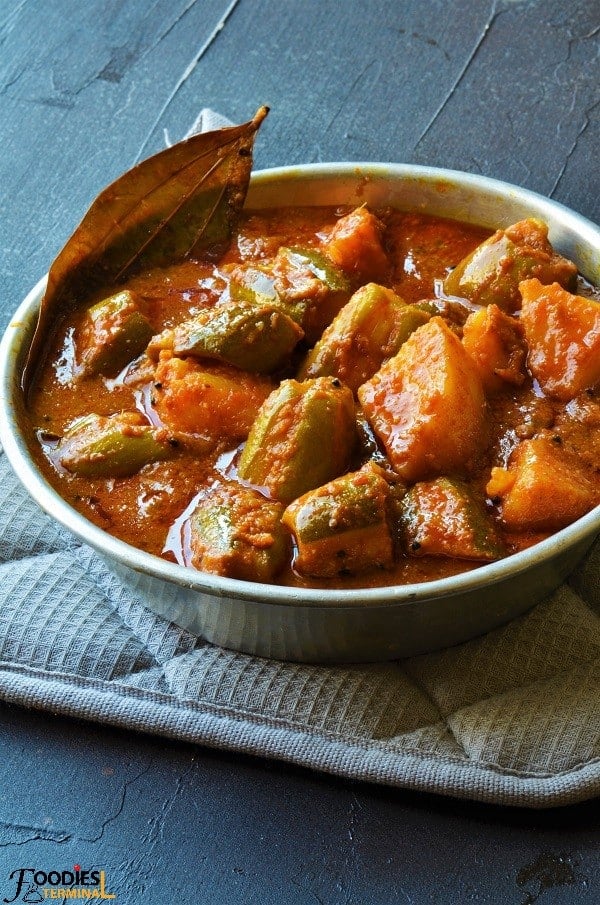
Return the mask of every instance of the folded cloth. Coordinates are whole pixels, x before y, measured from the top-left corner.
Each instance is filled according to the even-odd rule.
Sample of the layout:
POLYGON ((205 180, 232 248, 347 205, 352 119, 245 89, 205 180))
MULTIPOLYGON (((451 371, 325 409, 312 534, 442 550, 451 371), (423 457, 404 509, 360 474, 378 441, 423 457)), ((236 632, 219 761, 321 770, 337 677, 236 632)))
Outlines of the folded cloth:
MULTIPOLYGON (((521 617, 481 637, 442 651, 385 664, 318 666, 271 661, 220 649, 153 614, 131 588, 125 588, 104 560, 41 512, 14 475, 4 455, 0 452, 0 695, 8 702, 216 747, 275 758, 345 777, 481 801, 532 807, 547 807, 577 802, 600 794, 600 542, 560 590, 521 617)), ((199 126, 216 121, 204 114, 199 126)))

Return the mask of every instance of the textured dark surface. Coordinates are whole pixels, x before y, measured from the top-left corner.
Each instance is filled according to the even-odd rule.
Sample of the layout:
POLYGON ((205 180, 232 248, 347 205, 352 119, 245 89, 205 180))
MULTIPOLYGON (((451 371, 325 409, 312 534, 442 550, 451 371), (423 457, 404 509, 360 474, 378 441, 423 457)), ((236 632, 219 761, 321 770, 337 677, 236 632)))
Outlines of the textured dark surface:
MULTIPOLYGON (((100 189, 129 166, 185 134, 201 108, 208 105, 238 122, 247 119, 261 102, 273 107, 256 145, 256 167, 324 160, 385 160, 455 167, 505 179, 551 196, 596 221, 600 220, 598 143, 600 128, 599 2, 465 2, 373 0, 367 3, 188 0, 87 0, 0 0, 0 290, 2 327, 30 286, 40 277, 100 189)), ((76 863, 104 869, 117 902, 338 903, 567 903, 600 901, 600 814, 596 803, 545 813, 506 811, 346 783, 261 760, 247 759, 3 707, 0 749, 0 898, 15 894, 8 874, 23 866, 66 871, 76 863)))

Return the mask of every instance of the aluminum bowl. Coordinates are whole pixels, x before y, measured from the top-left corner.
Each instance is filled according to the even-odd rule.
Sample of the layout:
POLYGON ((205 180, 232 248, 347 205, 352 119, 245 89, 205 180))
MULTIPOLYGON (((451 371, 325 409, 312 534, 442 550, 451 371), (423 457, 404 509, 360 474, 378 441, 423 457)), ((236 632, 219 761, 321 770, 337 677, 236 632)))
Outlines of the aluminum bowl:
MULTIPOLYGON (((10 462, 32 497, 47 512, 102 555, 108 564, 150 609, 217 645, 265 657, 308 662, 380 661, 404 657, 459 643, 517 617, 554 590, 578 563, 600 531, 600 507, 534 547, 461 575, 424 583, 362 590, 325 590, 282 587, 223 578, 186 569, 139 550, 111 537, 72 509, 43 478, 31 458, 18 420, 23 404, 19 378, 46 282, 42 280, 28 295, 15 314, 0 345, 0 439, 10 462)), ((600 228, 561 205, 536 194, 502 182, 460 172, 406 165, 345 163, 312 165, 264 170, 253 175, 246 206, 260 208, 281 205, 362 204, 395 207, 449 217, 492 228, 504 226, 528 216, 540 217, 549 224, 551 241, 560 252, 575 261, 583 275, 593 283, 600 284, 600 228)))

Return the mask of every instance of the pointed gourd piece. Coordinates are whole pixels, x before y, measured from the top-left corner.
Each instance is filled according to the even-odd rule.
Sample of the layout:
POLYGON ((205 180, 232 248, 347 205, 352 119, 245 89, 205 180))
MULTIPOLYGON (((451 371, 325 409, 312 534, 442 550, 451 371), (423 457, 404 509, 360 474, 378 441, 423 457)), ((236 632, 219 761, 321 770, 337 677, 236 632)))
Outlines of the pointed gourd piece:
POLYGON ((417 555, 433 555, 485 562, 490 562, 506 554, 494 522, 485 509, 484 501, 476 498, 468 486, 462 481, 443 476, 430 481, 419 482, 407 491, 400 504, 400 530, 407 552, 417 555))
POLYGON ((289 536, 281 521, 283 505, 266 499, 256 490, 230 482, 225 484, 216 484, 208 488, 199 496, 197 505, 190 518, 190 536, 191 564, 199 570, 236 579, 265 582, 271 581, 287 562, 290 547, 289 536))
POLYGON ((252 427, 238 463, 238 473, 242 479, 256 486, 266 488, 273 498, 288 503, 305 492, 340 475, 346 469, 356 442, 355 408, 352 392, 335 378, 324 377, 305 381, 285 380, 271 393, 262 406, 252 427))
POLYGON ((140 413, 122 412, 108 416, 91 414, 76 420, 68 429, 56 449, 55 458, 60 466, 73 474, 89 478, 119 478, 134 474, 147 464, 172 457, 175 449, 166 431, 153 428, 140 413))
POLYGON ((390 518, 390 487, 380 468, 370 461, 358 471, 346 474, 294 500, 285 510, 282 521, 293 533, 298 548, 294 566, 301 574, 319 577, 332 577, 344 573, 355 573, 392 566, 394 557, 394 546, 390 518))
POLYGON ((129 363, 138 357, 145 349, 152 335, 152 327, 139 308, 135 295, 127 289, 100 301, 88 309, 86 318, 76 336, 76 377, 90 377, 99 374, 114 377, 129 363))
POLYGON ((298 375, 300 379, 327 375, 336 376, 354 391, 377 371, 385 359, 397 353, 402 344, 414 330, 428 321, 429 314, 415 306, 406 303, 390 289, 375 283, 368 283, 355 292, 324 332, 304 361, 298 375))
POLYGON ((254 373, 270 374, 282 366, 304 334, 301 328, 280 309, 271 304, 226 304, 203 310, 196 317, 176 326, 171 332, 171 348, 175 355, 184 357, 189 355, 199 358, 214 359, 254 373))
POLYGON ((574 288, 577 272, 575 264, 556 253, 548 239, 548 227, 542 220, 529 218, 497 231, 460 262, 444 280, 444 292, 450 295, 464 298, 478 305, 496 304, 504 311, 513 312, 520 307, 519 283, 529 278, 537 278, 544 284, 557 282, 566 288, 574 288))

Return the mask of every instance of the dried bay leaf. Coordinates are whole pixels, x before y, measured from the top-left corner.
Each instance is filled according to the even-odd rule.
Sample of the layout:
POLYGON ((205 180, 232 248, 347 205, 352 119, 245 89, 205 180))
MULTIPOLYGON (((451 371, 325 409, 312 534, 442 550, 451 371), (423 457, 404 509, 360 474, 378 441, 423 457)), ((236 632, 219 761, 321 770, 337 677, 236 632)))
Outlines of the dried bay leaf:
POLYGON ((136 272, 189 258, 218 255, 225 250, 235 229, 246 195, 252 164, 252 152, 255 135, 269 109, 261 106, 252 120, 244 124, 194 135, 162 151, 132 168, 101 192, 51 266, 46 291, 41 303, 38 320, 23 372, 22 387, 27 390, 52 332, 61 316, 103 288, 112 289, 136 272))

